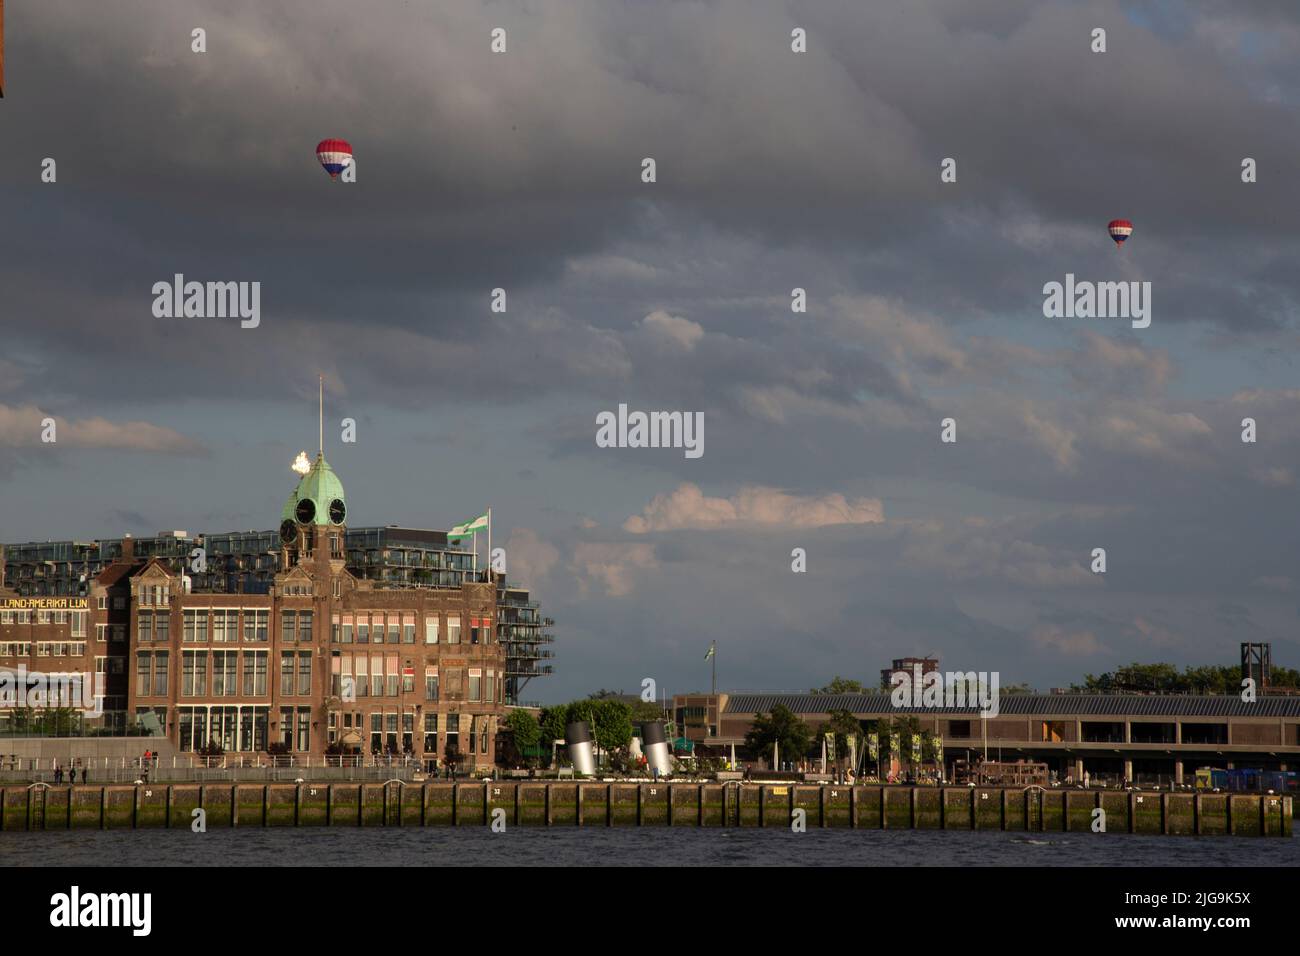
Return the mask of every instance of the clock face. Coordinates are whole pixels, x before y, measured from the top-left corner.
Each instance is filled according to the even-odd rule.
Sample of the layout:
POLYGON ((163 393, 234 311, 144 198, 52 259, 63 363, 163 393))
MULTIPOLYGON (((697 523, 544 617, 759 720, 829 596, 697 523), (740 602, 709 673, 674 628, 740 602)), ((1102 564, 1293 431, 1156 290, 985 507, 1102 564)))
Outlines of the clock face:
POLYGON ((296 540, 297 530, 295 523, 291 520, 285 518, 280 527, 280 534, 282 541, 286 544, 292 544, 296 540))
POLYGON ((316 507, 314 501, 309 498, 305 498, 299 501, 295 509, 295 515, 299 523, 310 523, 314 518, 316 514, 316 507))
POLYGON ((329 516, 332 523, 337 524, 342 524, 346 516, 346 507, 343 500, 336 498, 331 501, 329 507, 329 516))

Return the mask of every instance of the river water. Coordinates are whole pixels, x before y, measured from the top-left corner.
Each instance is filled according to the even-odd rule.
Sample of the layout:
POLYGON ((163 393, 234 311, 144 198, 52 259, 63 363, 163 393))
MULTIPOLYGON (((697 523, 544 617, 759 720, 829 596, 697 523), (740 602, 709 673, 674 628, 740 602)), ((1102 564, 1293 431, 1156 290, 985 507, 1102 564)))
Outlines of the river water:
POLYGON ((549 865, 572 866, 632 865, 655 866, 911 866, 1300 866, 1300 839, 1146 836, 1123 834, 811 829, 801 834, 782 829, 658 828, 513 828, 498 834, 486 828, 250 828, 193 833, 187 829, 93 830, 0 833, 0 866, 274 866, 278 865, 341 866, 395 865, 402 866, 549 865))

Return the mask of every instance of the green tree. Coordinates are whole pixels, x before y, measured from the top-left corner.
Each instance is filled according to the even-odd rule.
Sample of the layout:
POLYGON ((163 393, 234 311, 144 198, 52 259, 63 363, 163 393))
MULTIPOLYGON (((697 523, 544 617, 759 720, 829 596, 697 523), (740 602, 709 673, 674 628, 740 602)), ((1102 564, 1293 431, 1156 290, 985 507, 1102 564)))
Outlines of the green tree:
POLYGON ((590 724, 596 742, 601 750, 610 753, 627 746, 632 737, 631 710, 627 703, 616 699, 589 699, 571 702, 567 708, 569 722, 581 720, 590 724))
POLYGON ((861 694, 867 692, 862 683, 858 680, 841 677, 836 675, 829 684, 819 689, 815 688, 810 689, 810 694, 819 695, 861 694))
POLYGON ((515 709, 506 718, 505 725, 513 734, 516 746, 522 751, 524 748, 535 747, 541 738, 542 729, 538 721, 529 710, 515 709))
POLYGON ((774 744, 779 744, 780 755, 789 760, 799 759, 805 755, 811 742, 811 730, 805 722, 783 705, 777 705, 766 715, 758 713, 745 739, 746 747, 772 761, 774 744))
POLYGON ((849 756, 849 739, 855 735, 861 733, 861 723, 853 713, 845 709, 835 709, 828 713, 829 720, 819 725, 816 732, 816 739, 827 733, 833 734, 835 742, 835 765, 842 768, 849 756))
POLYGON ((633 722, 645 722, 665 719, 663 706, 657 701, 644 701, 639 699, 631 704, 630 716, 633 722))
POLYGON ((541 742, 543 749, 549 751, 553 741, 564 738, 565 732, 565 727, 569 720, 568 713, 570 707, 566 704, 559 704, 544 708, 541 712, 540 725, 542 737, 541 742))

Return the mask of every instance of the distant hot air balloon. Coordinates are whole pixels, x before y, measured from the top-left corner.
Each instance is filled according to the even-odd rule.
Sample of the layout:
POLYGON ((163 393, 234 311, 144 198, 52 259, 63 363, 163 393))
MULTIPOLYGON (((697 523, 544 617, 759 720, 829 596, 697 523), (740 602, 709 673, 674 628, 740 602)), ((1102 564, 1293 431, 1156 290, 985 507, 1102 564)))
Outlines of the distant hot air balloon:
POLYGON ((317 157, 322 166, 330 175, 332 179, 336 179, 341 171, 352 162, 352 149, 349 143, 340 139, 327 139, 320 142, 316 149, 317 157))
POLYGON ((1128 220, 1124 219, 1114 219, 1108 225, 1108 229, 1111 237, 1119 247, 1131 236, 1133 229, 1132 223, 1128 220))

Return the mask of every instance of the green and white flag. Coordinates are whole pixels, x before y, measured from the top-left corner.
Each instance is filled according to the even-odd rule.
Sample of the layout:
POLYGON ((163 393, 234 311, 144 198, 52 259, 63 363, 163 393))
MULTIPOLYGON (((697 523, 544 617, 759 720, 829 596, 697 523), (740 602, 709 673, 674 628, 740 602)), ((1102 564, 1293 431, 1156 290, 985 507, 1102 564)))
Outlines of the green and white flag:
POLYGON ((488 526, 488 517, 486 513, 478 517, 469 521, 464 524, 453 527, 448 533, 448 539, 463 539, 471 536, 478 530, 486 530, 488 526))
POLYGON ((714 657, 716 650, 716 642, 713 642, 710 647, 706 655, 705 660, 708 660, 714 657))

